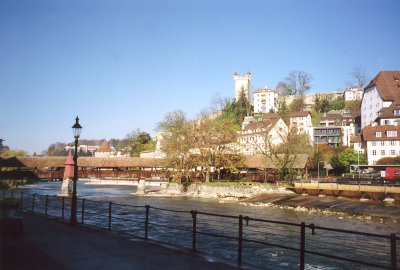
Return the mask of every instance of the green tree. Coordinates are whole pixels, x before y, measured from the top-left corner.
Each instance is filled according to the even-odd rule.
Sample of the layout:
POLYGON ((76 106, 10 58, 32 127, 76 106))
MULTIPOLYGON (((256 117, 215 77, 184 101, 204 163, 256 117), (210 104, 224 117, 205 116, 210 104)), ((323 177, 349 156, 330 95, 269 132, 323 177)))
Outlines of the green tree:
POLYGON ((154 140, 153 142, 149 133, 137 129, 135 130, 134 130, 126 136, 130 150, 131 156, 140 156, 140 152, 150 150, 154 150, 155 146, 154 140))
POLYGON ((363 154, 357 154, 357 151, 352 148, 345 148, 345 149, 336 155, 332 156, 331 160, 331 164, 334 169, 338 172, 342 172, 346 170, 351 165, 358 164, 365 164, 367 163, 367 159, 365 155, 363 154))
POLYGON ((305 103, 305 99, 303 95, 300 95, 296 97, 289 106, 289 111, 292 112, 299 112, 304 110, 306 105, 305 103))
POLYGON ((339 96, 331 102, 329 104, 327 107, 327 112, 330 111, 336 110, 340 110, 344 109, 345 105, 342 97, 340 96, 339 96))
POLYGON ((355 110, 360 108, 361 106, 361 100, 353 100, 351 101, 346 101, 345 104, 345 109, 348 110, 355 110))
POLYGON ((326 112, 330 102, 329 96, 328 95, 316 94, 313 101, 314 102, 314 106, 315 110, 319 113, 324 112, 326 112))
POLYGON ((222 111, 222 117, 231 119, 237 127, 240 127, 243 121, 246 116, 250 115, 250 111, 252 111, 253 110, 251 105, 247 99, 243 89, 242 90, 238 100, 230 102, 227 102, 226 106, 225 107, 222 111))

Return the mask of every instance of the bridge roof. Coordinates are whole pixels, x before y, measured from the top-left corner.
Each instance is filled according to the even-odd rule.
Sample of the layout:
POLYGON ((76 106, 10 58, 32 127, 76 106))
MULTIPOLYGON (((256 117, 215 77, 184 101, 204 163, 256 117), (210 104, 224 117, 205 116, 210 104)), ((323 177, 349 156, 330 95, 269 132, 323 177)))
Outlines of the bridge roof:
MULTIPOLYGON (((160 168, 164 167, 162 159, 146 158, 134 157, 126 158, 84 157, 80 157, 78 160, 78 166, 81 167, 104 168, 124 168, 133 167, 160 168)), ((67 157, 21 157, 1 158, 0 156, 0 167, 9 167, 32 168, 43 168, 47 167, 58 168, 64 168, 67 157)), ((267 168, 274 169, 276 168, 277 160, 268 158, 263 155, 246 156, 245 168, 267 168)), ((305 169, 306 167, 310 168, 311 164, 309 156, 305 154, 300 154, 296 156, 293 167, 295 169, 305 169)))
MULTIPOLYGON (((78 166, 81 167, 113 168, 124 167, 162 167, 162 160, 158 159, 148 158, 133 157, 127 158, 110 158, 88 157, 79 157, 78 160, 78 166)), ((38 168, 48 167, 59 168, 64 167, 67 157, 13 157, 11 158, 0 158, 0 167, 15 167, 38 168)))
MULTIPOLYGON (((245 162, 245 166, 248 168, 262 168, 275 169, 277 168, 277 164, 279 164, 278 160, 276 158, 272 158, 272 159, 261 154, 257 154, 257 155, 247 157, 245 162)), ((311 168, 312 166, 310 157, 306 154, 299 154, 297 155, 291 155, 291 158, 295 158, 294 160, 293 169, 300 169, 311 168)), ((283 154, 278 154, 279 159, 283 159, 283 154)))

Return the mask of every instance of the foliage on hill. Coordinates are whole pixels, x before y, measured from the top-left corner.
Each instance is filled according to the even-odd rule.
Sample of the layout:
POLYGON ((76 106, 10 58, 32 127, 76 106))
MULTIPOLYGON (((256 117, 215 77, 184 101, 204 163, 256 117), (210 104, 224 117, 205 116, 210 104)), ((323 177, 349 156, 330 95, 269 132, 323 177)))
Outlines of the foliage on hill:
POLYGON ((234 100, 230 102, 228 101, 225 106, 225 108, 223 108, 221 117, 230 119, 236 126, 240 127, 244 119, 244 117, 249 116, 253 110, 253 109, 246 97, 244 91, 242 90, 241 92, 238 101, 234 100))

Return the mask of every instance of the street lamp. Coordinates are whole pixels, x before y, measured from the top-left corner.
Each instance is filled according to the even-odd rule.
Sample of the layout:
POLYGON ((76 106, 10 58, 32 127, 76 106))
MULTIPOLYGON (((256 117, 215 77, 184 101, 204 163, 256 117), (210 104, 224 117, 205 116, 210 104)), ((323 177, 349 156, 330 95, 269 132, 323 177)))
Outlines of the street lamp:
POLYGON ((79 123, 79 119, 77 115, 76 119, 76 123, 72 126, 73 133, 75 138, 75 145, 74 162, 74 166, 73 187, 73 191, 71 205, 71 209, 70 224, 74 226, 77 222, 76 209, 77 211, 77 197, 76 184, 78 176, 78 165, 77 167, 78 152, 77 147, 78 149, 78 140, 81 133, 82 127, 79 123))

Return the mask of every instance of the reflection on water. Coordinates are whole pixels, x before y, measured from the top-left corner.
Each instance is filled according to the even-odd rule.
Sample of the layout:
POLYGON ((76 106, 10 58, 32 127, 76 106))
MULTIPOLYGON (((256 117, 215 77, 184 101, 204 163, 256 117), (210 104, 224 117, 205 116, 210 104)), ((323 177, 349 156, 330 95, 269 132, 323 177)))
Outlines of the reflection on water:
MULTIPOLYGON (((274 207, 259 207, 243 205, 235 203, 226 203, 220 204, 218 199, 211 199, 176 197, 167 198, 135 196, 136 186, 116 186, 86 185, 82 182, 78 182, 77 190, 80 198, 86 197, 84 223, 108 227, 108 204, 90 201, 112 201, 112 229, 128 232, 143 237, 144 231, 145 207, 131 207, 138 206, 150 205, 149 222, 149 238, 174 244, 182 247, 191 248, 192 242, 192 218, 190 210, 236 216, 241 215, 255 218, 290 222, 298 224, 302 222, 308 224, 313 223, 317 226, 360 231, 381 234, 400 233, 399 225, 395 224, 386 225, 373 222, 363 222, 343 216, 340 220, 337 215, 330 216, 317 213, 298 212, 274 207), (154 208, 182 210, 187 212, 171 212, 154 208)), ((356 235, 340 234, 328 231, 317 230, 316 235, 311 235, 311 231, 307 229, 306 242, 306 249, 360 260, 371 261, 378 264, 390 265, 390 249, 389 240, 356 235)), ((198 232, 197 245, 198 250, 235 261, 237 257, 237 240, 212 237, 200 233, 202 232, 233 237, 237 237, 238 231, 238 219, 217 217, 198 214, 197 219, 197 228, 198 232)), ((243 246, 243 261, 246 263, 280 269, 299 269, 299 257, 298 252, 244 241, 243 246)), ((300 228, 278 224, 251 221, 243 226, 243 238, 266 242, 276 245, 283 245, 294 248, 298 248, 300 244, 300 228)), ((370 269, 370 268, 307 254, 306 258, 306 269, 370 269)), ((34 193, 41 195, 57 195, 61 188, 61 182, 49 182, 20 187, 27 198, 34 193)), ((49 213, 60 217, 60 198, 52 197, 49 201, 49 213)), ((36 202, 35 209, 43 208, 43 197, 39 196, 36 202)), ((69 218, 69 201, 65 199, 65 218, 69 218)), ((78 221, 82 218, 80 211, 83 202, 79 199, 78 206, 78 221)))

